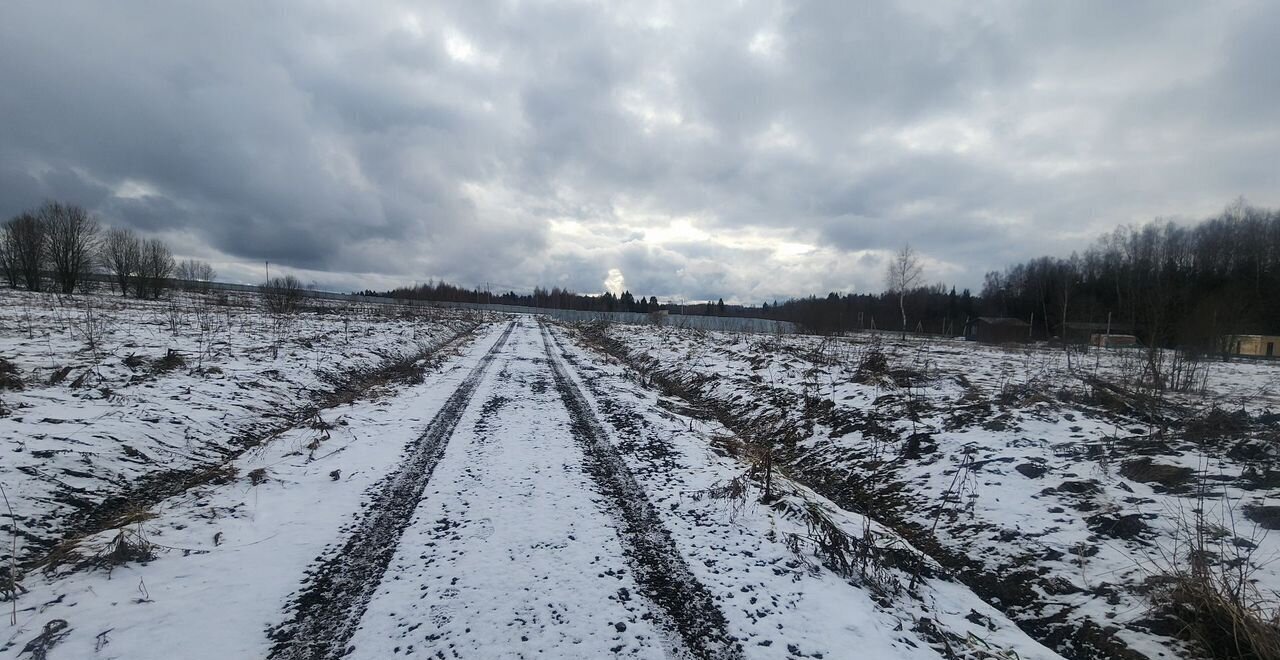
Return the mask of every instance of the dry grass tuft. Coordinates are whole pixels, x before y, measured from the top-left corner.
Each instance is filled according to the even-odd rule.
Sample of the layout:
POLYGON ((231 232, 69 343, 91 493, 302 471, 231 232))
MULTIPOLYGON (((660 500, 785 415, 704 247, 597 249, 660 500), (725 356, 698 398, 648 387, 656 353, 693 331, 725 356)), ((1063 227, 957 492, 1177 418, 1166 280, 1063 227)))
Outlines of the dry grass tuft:
POLYGON ((57 369, 49 376, 48 383, 51 386, 60 384, 65 380, 70 373, 72 369, 70 366, 65 366, 57 369))
POLYGON ((46 623, 40 635, 34 638, 25 645, 19 655, 29 654, 32 660, 46 660, 50 650, 70 634, 68 621, 61 619, 53 619, 46 623))
POLYGON ((104 568, 110 573, 115 567, 130 563, 147 563, 155 558, 154 546, 146 539, 140 524, 131 530, 124 528, 120 529, 115 536, 100 553, 84 562, 83 566, 95 568, 104 568))
POLYGON ((0 358, 0 390, 22 390, 24 386, 18 367, 11 362, 3 358, 0 358))
POLYGON ((788 536, 787 542, 793 552, 800 554, 804 547, 809 547, 815 555, 820 557, 828 567, 839 574, 847 576, 855 574, 855 568, 859 563, 855 555, 859 541, 843 531, 817 503, 806 501, 797 511, 805 524, 808 532, 804 535, 794 534, 788 536))
POLYGON ((83 555, 80 550, 80 543, 83 538, 68 538, 61 541, 54 546, 40 559, 29 566, 34 569, 39 569, 48 574, 54 573, 61 567, 65 565, 79 565, 83 559, 83 555))
POLYGON ((858 578, 880 598, 898 597, 907 589, 900 578, 902 574, 895 570, 903 564, 918 564, 922 559, 901 547, 896 539, 882 536, 872 528, 869 519, 864 519, 860 537, 845 531, 821 504, 805 499, 798 502, 784 497, 777 506, 788 514, 799 518, 807 526, 804 534, 788 534, 785 540, 790 550, 801 557, 806 549, 832 571, 847 578, 858 578), (881 545, 881 541, 888 541, 887 545, 881 545))
POLYGON ((166 373, 186 366, 186 360, 179 352, 169 349, 165 356, 154 361, 151 368, 153 373, 166 373))
POLYGON ((1261 532, 1255 527, 1253 539, 1241 539, 1236 536, 1235 506, 1229 502, 1224 505, 1222 522, 1206 519, 1208 483, 1202 474, 1198 506, 1181 520, 1177 545, 1171 553, 1165 554, 1162 563, 1146 582, 1153 588, 1150 595, 1155 611, 1172 619, 1181 626, 1180 635, 1198 644, 1208 657, 1224 660, 1280 660, 1280 594, 1265 594, 1258 589, 1255 575, 1259 565, 1255 557, 1261 532))
POLYGON ((1183 636, 1195 641, 1213 658, 1224 660, 1280 660, 1280 604, 1260 593, 1248 575, 1250 569, 1214 570, 1205 559, 1196 557, 1194 552, 1187 567, 1152 580, 1157 585, 1152 595, 1157 609, 1171 616, 1181 624, 1183 636))
POLYGON ((750 490, 750 478, 749 474, 743 474, 724 482, 717 482, 710 487, 702 491, 695 492, 692 496, 694 500, 699 500, 705 497, 715 500, 727 501, 730 518, 735 520, 745 507, 748 501, 750 490))
POLYGON ((110 527, 125 527, 131 525, 136 525, 156 517, 156 514, 144 507, 138 506, 132 506, 120 512, 110 523, 110 527))

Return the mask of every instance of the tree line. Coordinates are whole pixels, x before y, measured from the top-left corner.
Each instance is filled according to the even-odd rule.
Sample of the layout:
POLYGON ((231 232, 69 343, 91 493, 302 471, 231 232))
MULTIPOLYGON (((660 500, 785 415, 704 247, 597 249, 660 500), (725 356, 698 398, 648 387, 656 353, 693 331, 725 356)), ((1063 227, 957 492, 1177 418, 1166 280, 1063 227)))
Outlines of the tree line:
POLYGON ((869 330, 900 330, 950 336, 964 335, 969 324, 977 318, 981 302, 967 288, 959 291, 942 283, 874 294, 843 294, 832 292, 825 296, 811 296, 764 304, 758 308, 742 308, 742 315, 790 321, 812 332, 823 334, 869 330))
POLYGON ((103 274, 116 285, 122 296, 131 294, 140 298, 159 298, 172 278, 192 282, 210 282, 217 274, 208 263, 191 259, 176 262, 168 245, 158 238, 143 238, 128 228, 102 228, 98 220, 80 206, 50 200, 37 208, 20 213, 0 226, 0 267, 9 286, 34 291, 49 290, 66 294, 86 289, 103 274))
POLYGON ((1107 323, 1135 334, 1152 345, 1185 347, 1217 352, 1227 349, 1224 343, 1232 334, 1280 334, 1280 305, 1274 302, 1280 290, 1280 212, 1253 207, 1239 199, 1219 214, 1190 227, 1160 220, 1141 226, 1123 226, 1100 238, 1086 252, 1065 258, 1044 256, 986 274, 981 299, 987 313, 1035 321, 1033 330, 1038 337, 1060 336, 1074 322, 1107 323))
POLYGON ((486 289, 461 287, 442 281, 431 280, 427 283, 384 291, 365 290, 357 293, 361 295, 402 299, 485 304, 499 304, 540 308, 603 312, 649 313, 662 311, 672 314, 723 316, 749 316, 748 310, 756 310, 755 316, 759 317, 758 308, 728 305, 721 298, 714 302, 674 303, 660 303, 656 296, 636 296, 629 291, 618 294, 607 292, 600 294, 583 295, 558 287, 547 288, 535 287, 529 294, 520 294, 513 291, 495 292, 486 289))
POLYGON ((906 270, 905 285, 901 266, 898 271, 899 289, 880 294, 830 294, 825 297, 798 298, 756 306, 725 303, 723 299, 690 303, 666 301, 661 303, 656 296, 636 296, 629 292, 586 295, 559 288, 534 288, 531 293, 493 292, 478 287, 470 288, 433 280, 423 284, 384 291, 363 290, 360 295, 443 302, 488 303, 543 308, 606 312, 664 313, 692 315, 764 318, 794 322, 811 331, 824 333, 868 329, 902 329, 901 319, 909 318, 909 329, 926 332, 963 334, 966 319, 975 317, 978 301, 968 290, 948 292, 944 285, 917 286, 921 270, 913 262, 906 270))
POLYGON ((1190 226, 1160 219, 1144 225, 1124 225, 1101 237, 1087 250, 1067 257, 1043 256, 986 273, 980 296, 940 284, 920 286, 923 275, 917 255, 908 245, 894 255, 887 268, 885 293, 811 296, 754 308, 739 308, 739 313, 795 322, 810 331, 822 333, 876 328, 953 335, 966 334, 980 316, 1013 317, 1031 324, 1030 335, 1036 339, 1075 338, 1110 328, 1112 332, 1134 334, 1149 346, 1178 347, 1209 352, 1225 352, 1233 334, 1280 334, 1280 305, 1273 302, 1280 291, 1280 211, 1258 208, 1238 200, 1218 214, 1190 226))
POLYGON ((495 292, 480 288, 467 288, 440 281, 433 280, 426 283, 384 291, 364 290, 361 295, 384 297, 399 299, 510 305, 543 308, 565 309, 587 311, 648 313, 658 311, 663 308, 655 297, 636 296, 627 290, 618 296, 610 292, 599 295, 583 295, 558 287, 547 289, 536 287, 529 294, 519 294, 513 291, 495 292))
MULTIPOLYGON (((1132 332, 1151 345, 1223 350, 1225 339, 1237 334, 1280 334, 1280 306, 1271 301, 1280 290, 1280 212, 1246 205, 1241 199, 1207 220, 1190 226, 1160 220, 1140 226, 1123 226, 1099 238, 1088 250, 1066 257, 1042 256, 986 274, 981 296, 941 284, 926 285, 919 256, 909 245, 896 252, 887 267, 884 293, 811 296, 755 306, 727 305, 723 302, 660 303, 656 296, 635 296, 631 292, 584 295, 560 287, 536 288, 530 293, 496 292, 437 281, 380 292, 365 290, 363 294, 403 299, 502 304, 587 311, 686 314, 755 317, 791 321, 810 331, 824 333, 874 329, 964 335, 979 316, 1006 316, 1028 321, 1036 338, 1066 337, 1072 324, 1107 325, 1117 332, 1132 332)), ((157 299, 172 278, 192 282, 209 282, 216 276, 210 264, 195 260, 176 261, 167 245, 157 238, 145 238, 126 228, 102 228, 94 217, 78 206, 51 201, 19 214, 0 226, 0 267, 10 287, 71 293, 106 276, 125 295, 157 299)))

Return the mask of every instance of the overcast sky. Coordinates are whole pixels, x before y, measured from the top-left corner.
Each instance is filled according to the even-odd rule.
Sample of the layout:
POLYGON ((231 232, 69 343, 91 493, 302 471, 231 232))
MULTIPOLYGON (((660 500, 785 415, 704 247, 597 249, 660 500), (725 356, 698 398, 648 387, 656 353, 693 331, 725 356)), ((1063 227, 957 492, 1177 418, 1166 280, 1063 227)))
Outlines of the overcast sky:
POLYGON ((229 281, 256 281, 266 259, 328 289, 376 288, 434 278, 518 288, 559 285, 588 293, 622 285, 637 294, 751 302, 826 291, 879 291, 885 255, 908 241, 926 257, 926 279, 977 287, 984 271, 1043 253, 1068 254, 1119 223, 1213 214, 1240 195, 1260 206, 1280 206, 1280 4, 1273 2, 790 2, 355 2, 186 2, 7 0, 0 5, 0 212, 6 217, 49 198, 81 203, 107 223, 162 236, 183 256, 208 259, 229 281))

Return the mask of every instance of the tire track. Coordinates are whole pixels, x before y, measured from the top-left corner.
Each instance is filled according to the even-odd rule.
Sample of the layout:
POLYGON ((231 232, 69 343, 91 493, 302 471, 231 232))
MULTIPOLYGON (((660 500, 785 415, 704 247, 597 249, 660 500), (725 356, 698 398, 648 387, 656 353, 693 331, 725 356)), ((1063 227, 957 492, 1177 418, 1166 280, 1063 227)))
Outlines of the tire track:
POLYGON ((309 571, 305 587, 293 600, 290 619, 268 631, 272 646, 268 657, 283 660, 329 660, 347 655, 347 646, 385 572, 398 544, 416 509, 426 485, 442 456, 455 428, 490 364, 512 333, 516 323, 510 322, 496 341, 439 410, 421 436, 411 446, 401 468, 376 485, 360 519, 352 529, 344 545, 335 553, 317 559, 317 565, 309 571))
POLYGON ((688 654, 701 660, 735 659, 743 657, 741 645, 727 633, 727 621, 708 589, 693 575, 654 508, 596 417, 590 405, 557 356, 558 341, 542 326, 544 347, 557 389, 569 413, 575 438, 583 448, 587 472, 614 508, 625 553, 638 582, 648 598, 661 609, 660 613, 678 636, 688 654))

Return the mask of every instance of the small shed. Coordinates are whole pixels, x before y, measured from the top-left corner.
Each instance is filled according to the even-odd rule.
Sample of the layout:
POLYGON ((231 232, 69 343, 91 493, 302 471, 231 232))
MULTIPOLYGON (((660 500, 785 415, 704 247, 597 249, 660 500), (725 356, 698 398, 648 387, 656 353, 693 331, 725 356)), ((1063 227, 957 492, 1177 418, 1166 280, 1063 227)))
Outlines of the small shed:
MULTIPOLYGON (((1089 343, 1096 346, 1101 345, 1096 342, 1096 337, 1109 335, 1118 341, 1121 336, 1133 336, 1133 330, 1127 325, 1118 323, 1112 324, 1100 322, 1083 322, 1073 321, 1061 325, 1060 339, 1068 343, 1080 344, 1089 343)), ((1118 345, 1116 342, 1110 345, 1118 345)))
POLYGON ((967 339, 984 343, 996 344, 1022 342, 1029 341, 1031 328, 1028 323, 1019 319, 1004 317, 978 317, 970 327, 970 332, 967 339))
POLYGON ((1133 347, 1140 346, 1136 336, 1131 334, 1103 333, 1094 333, 1090 338, 1089 342, 1091 346, 1103 348, 1110 348, 1133 347))
POLYGON ((1280 336, 1272 335, 1233 335, 1229 344, 1229 353, 1236 355, 1259 357, 1280 357, 1280 336))

